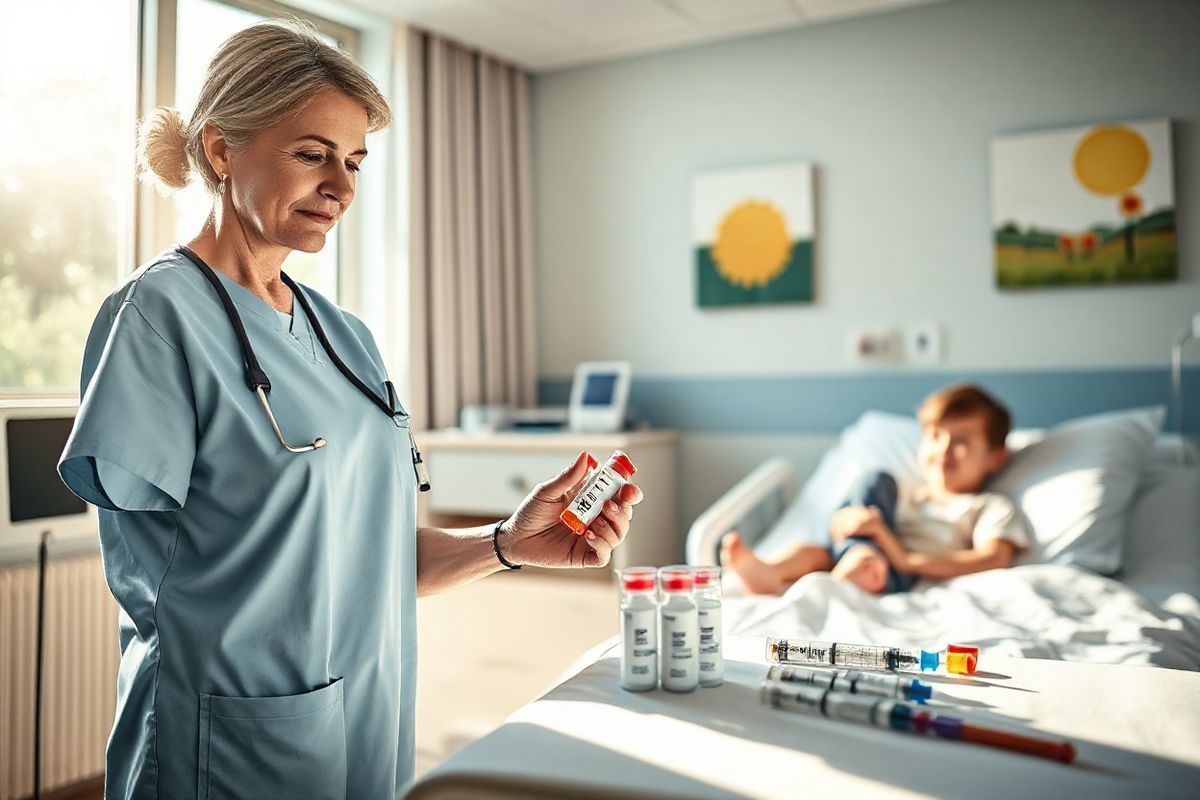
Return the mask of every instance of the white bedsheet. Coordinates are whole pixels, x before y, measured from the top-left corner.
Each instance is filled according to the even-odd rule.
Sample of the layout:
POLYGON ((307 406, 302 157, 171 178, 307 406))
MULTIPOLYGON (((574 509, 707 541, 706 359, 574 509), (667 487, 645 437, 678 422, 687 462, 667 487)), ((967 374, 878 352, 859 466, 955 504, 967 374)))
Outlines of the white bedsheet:
POLYGON ((802 577, 780 597, 727 597, 724 608, 726 634, 758 634, 942 649, 946 643, 979 644, 987 655, 1019 656, 1105 663, 1152 665, 1194 670, 1200 669, 1200 618, 1165 610, 1124 584, 1074 567, 1043 564, 977 573, 937 584, 920 585, 913 591, 879 598, 821 572, 802 577))

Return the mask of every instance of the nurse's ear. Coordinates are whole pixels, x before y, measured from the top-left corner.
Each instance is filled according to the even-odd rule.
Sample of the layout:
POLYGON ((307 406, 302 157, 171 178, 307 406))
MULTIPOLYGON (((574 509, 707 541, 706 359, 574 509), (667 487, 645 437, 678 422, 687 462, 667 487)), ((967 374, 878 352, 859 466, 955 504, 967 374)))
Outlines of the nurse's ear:
POLYGON ((224 134, 217 126, 210 122, 205 124, 201 133, 202 144, 205 155, 210 165, 218 179, 228 176, 231 170, 230 163, 230 149, 224 134))

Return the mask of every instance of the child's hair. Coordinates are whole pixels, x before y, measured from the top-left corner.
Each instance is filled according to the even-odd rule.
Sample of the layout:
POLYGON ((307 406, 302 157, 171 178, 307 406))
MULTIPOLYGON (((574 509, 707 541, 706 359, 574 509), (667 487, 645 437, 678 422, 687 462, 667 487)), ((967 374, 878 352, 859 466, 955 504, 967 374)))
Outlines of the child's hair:
POLYGON ((993 449, 1004 447, 1012 422, 1011 414, 1007 408, 979 386, 972 384, 956 384, 937 391, 926 398, 918 409, 917 418, 922 426, 934 425, 950 418, 981 414, 985 419, 985 430, 989 446, 993 449))

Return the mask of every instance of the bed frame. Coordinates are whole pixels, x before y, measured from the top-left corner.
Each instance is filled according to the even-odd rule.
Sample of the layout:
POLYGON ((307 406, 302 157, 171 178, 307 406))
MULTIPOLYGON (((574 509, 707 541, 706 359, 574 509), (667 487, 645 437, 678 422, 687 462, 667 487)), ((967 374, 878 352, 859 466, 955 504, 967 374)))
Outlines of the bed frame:
POLYGON ((686 540, 686 562, 692 565, 717 565, 721 538, 728 532, 737 530, 747 544, 753 545, 770 529, 792 502, 797 490, 796 469, 791 461, 781 458, 773 458, 764 462, 727 491, 691 525, 686 540))

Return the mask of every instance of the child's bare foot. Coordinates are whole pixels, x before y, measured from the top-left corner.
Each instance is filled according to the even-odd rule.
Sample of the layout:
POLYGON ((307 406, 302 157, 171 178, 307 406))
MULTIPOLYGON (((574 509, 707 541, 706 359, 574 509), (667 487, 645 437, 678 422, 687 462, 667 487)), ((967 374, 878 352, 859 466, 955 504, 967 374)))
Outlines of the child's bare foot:
POLYGON ((758 594, 781 594, 784 587, 775 565, 760 560, 742 540, 737 532, 729 532, 723 536, 721 542, 720 561, 723 566, 734 571, 749 591, 758 594))
POLYGON ((880 594, 886 586, 888 574, 888 562, 875 548, 865 545, 850 547, 832 570, 832 576, 849 581, 870 594, 880 594))

